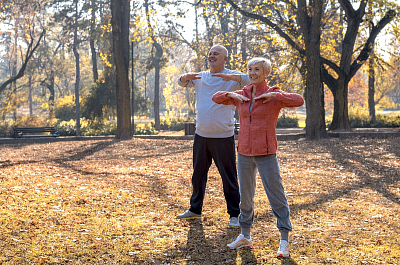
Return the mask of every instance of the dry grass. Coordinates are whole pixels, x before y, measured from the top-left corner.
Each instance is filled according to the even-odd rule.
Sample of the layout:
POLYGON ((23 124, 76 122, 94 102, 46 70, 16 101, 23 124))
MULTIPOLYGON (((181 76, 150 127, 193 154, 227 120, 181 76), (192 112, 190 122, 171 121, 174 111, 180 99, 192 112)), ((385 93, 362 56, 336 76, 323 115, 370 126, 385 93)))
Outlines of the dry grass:
POLYGON ((280 142, 278 155, 285 187, 291 208, 294 230, 291 234, 291 259, 279 260, 274 257, 279 241, 278 231, 274 228, 275 220, 259 180, 256 195, 256 216, 252 236, 254 243, 254 250, 228 251, 225 246, 238 235, 239 230, 227 228, 228 216, 222 192, 220 177, 213 165, 210 172, 205 203, 203 220, 190 222, 177 220, 175 216, 188 208, 189 197, 191 192, 191 159, 192 141, 134 139, 129 141, 104 140, 98 141, 59 142, 44 144, 28 144, 0 145, 0 263, 5 264, 400 264, 400 222, 400 142, 398 138, 376 139, 351 138, 320 141, 290 141, 280 142))

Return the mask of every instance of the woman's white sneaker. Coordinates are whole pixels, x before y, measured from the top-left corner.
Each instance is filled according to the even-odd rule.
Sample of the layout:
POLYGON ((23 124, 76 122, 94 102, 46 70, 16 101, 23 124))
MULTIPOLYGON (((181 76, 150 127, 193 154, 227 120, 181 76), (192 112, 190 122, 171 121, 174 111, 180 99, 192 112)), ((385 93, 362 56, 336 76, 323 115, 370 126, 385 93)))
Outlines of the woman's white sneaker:
POLYGON ((236 239, 236 240, 232 242, 233 243, 227 245, 227 249, 228 248, 232 250, 244 248, 253 248, 253 246, 251 238, 247 239, 245 238, 243 234, 240 234, 236 239))
POLYGON ((289 249, 289 242, 285 240, 281 240, 280 242, 280 246, 277 253, 277 257, 280 258, 278 257, 282 258, 286 258, 290 256, 289 249))

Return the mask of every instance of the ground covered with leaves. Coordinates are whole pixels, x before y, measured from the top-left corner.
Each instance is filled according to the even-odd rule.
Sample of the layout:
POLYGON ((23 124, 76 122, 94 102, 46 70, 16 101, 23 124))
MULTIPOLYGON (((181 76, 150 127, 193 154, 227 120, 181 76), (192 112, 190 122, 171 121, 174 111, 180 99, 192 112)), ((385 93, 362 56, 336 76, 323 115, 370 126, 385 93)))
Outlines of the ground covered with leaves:
POLYGON ((285 188, 290 205, 292 221, 294 229, 290 236, 291 246, 291 258, 283 260, 276 259, 275 255, 279 242, 279 234, 261 183, 258 177, 255 205, 256 214, 252 235, 254 250, 227 251, 226 245, 236 238, 240 229, 228 228, 228 217, 219 175, 214 165, 210 171, 202 221, 180 221, 175 216, 188 208, 191 191, 192 155, 192 140, 134 139, 127 141, 106 140, 57 142, 41 144, 0 144, 0 264, 400 264, 400 138, 349 138, 319 141, 280 141, 278 155, 285 188))

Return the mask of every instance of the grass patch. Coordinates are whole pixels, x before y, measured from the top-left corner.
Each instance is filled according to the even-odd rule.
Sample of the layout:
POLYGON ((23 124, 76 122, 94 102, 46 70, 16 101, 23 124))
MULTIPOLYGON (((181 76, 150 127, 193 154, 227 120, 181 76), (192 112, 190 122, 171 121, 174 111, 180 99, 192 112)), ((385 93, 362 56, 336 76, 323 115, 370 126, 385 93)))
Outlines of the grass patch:
POLYGON ((239 230, 227 228, 228 218, 218 170, 213 165, 210 171, 205 202, 203 219, 191 222, 177 220, 175 216, 188 208, 191 188, 192 141, 134 139, 126 141, 107 140, 99 141, 75 141, 34 144, 4 144, 0 146, 0 220, 1 226, 0 263, 5 264, 400 264, 400 226, 398 220, 400 213, 400 141, 396 138, 375 139, 361 138, 350 138, 321 141, 289 141, 279 142, 279 160, 284 184, 291 209, 294 230, 291 234, 291 259, 279 260, 274 257, 279 243, 279 234, 263 188, 258 178, 255 202, 255 221, 252 234, 254 250, 228 251, 225 246, 238 236, 239 230))

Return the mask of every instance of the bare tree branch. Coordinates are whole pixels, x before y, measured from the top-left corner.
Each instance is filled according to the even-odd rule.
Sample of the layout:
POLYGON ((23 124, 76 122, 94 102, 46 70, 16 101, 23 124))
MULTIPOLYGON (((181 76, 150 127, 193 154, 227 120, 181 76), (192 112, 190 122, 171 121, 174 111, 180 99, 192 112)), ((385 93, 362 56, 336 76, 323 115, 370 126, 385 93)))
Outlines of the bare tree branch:
POLYGON ((256 19, 263 22, 267 25, 273 29, 283 38, 287 41, 289 45, 290 45, 295 49, 302 55, 305 55, 305 51, 303 47, 302 47, 297 43, 287 34, 276 24, 270 20, 263 16, 256 14, 248 12, 241 8, 235 3, 231 0, 226 0, 232 7, 243 15, 247 17, 256 19))
POLYGON ((373 48, 373 43, 374 43, 377 36, 383 29, 386 25, 392 21, 396 15, 395 11, 393 10, 389 10, 382 19, 378 22, 376 26, 373 26, 370 35, 363 48, 356 60, 354 60, 351 66, 350 75, 352 78, 367 59, 368 59, 373 48))
POLYGON ((28 63, 35 51, 39 45, 42 38, 45 34, 45 30, 43 30, 35 46, 32 48, 34 40, 35 39, 31 38, 31 42, 29 43, 25 57, 25 59, 17 75, 13 76, 4 82, 0 87, 0 94, 4 91, 9 84, 24 76, 25 71, 28 63))

